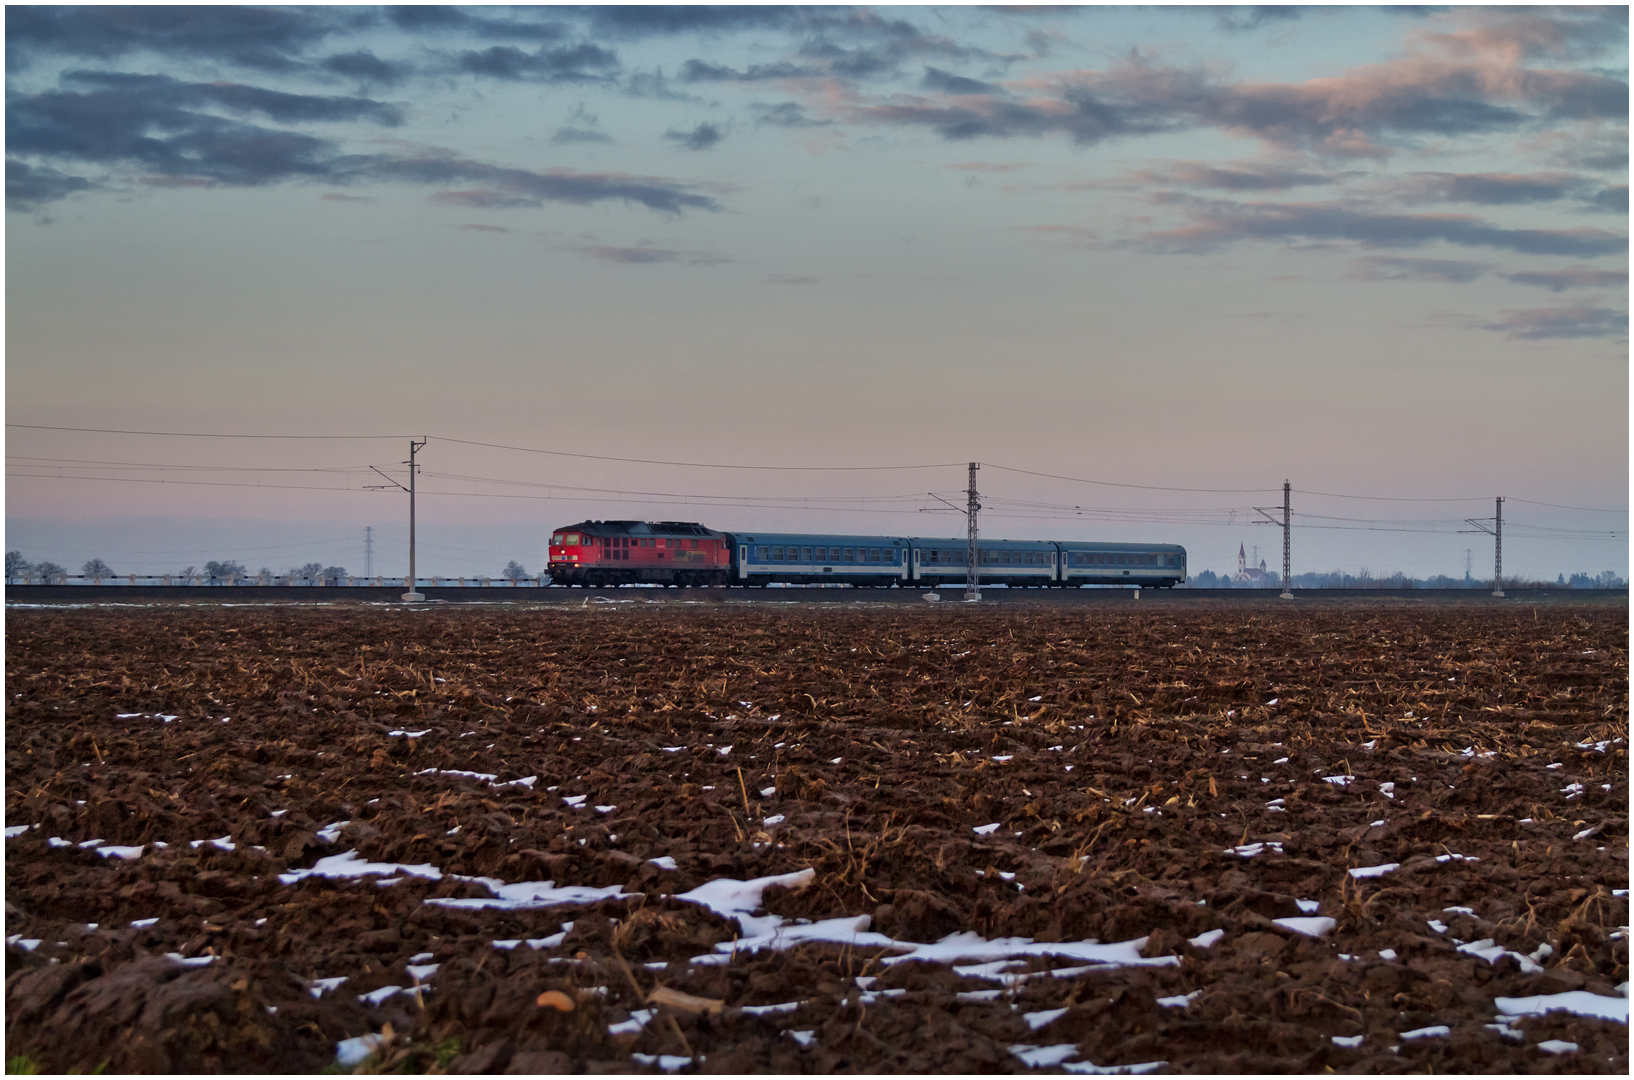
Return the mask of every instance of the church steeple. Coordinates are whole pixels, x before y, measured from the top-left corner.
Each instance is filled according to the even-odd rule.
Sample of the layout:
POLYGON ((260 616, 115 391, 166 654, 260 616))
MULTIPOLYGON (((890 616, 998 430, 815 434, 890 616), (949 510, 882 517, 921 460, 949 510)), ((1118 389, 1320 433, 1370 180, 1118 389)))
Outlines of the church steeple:
POLYGON ((1244 545, 1240 544, 1238 564, 1238 575, 1240 577, 1246 573, 1246 553, 1244 545))

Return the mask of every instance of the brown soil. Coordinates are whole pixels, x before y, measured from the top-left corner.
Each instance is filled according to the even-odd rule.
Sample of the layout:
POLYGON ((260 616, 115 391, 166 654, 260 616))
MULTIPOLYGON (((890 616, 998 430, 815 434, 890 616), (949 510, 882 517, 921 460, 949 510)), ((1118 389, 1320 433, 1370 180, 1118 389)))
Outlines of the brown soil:
POLYGON ((1627 702, 1627 609, 1169 608, 1131 613, 978 608, 730 610, 637 603, 501 613, 390 608, 10 610, 7 625, 6 824, 39 826, 6 843, 6 1049, 49 1071, 315 1071, 334 1062, 337 1041, 390 1028, 395 1036, 364 1068, 511 1072, 646 1071, 631 1054, 693 1056, 687 1071, 1028 1072, 1010 1046, 1076 1044, 1078 1062, 1220 1072, 1627 1072, 1627 1026, 1559 1013, 1514 1022, 1520 1039, 1494 1031, 1495 1000, 1579 989, 1615 997, 1627 976, 1627 702), (1178 963, 1014 978, 1083 964, 1045 955, 986 978, 937 962, 886 963, 893 951, 818 943, 691 963, 741 935, 734 921, 674 896, 717 878, 745 879, 813 868, 810 888, 768 890, 764 910, 791 920, 870 915, 874 932, 927 943, 956 932, 1054 942, 1147 940, 1141 954, 1178 963), (424 901, 492 896, 488 885, 451 875, 619 887, 636 896, 531 910, 467 909, 424 901), (436 866, 442 879, 277 877, 351 850, 373 861, 436 866), (718 1012, 665 1006, 637 1033, 610 1034, 660 986, 725 1003, 718 1012), (1459 953, 1454 943, 1489 939, 1546 967, 1459 953), (1310 913, 1337 920, 1326 937, 1306 937, 1273 920, 1310 913), (406 968, 425 952, 440 966, 418 993, 406 968), (539 778, 506 787, 429 769, 539 778), (495 948, 495 939, 544 939, 572 922, 559 944, 495 948), (130 861, 77 845, 149 845, 130 861), (410 988, 374 1005, 358 996, 388 985, 410 988), (1398 870, 1358 880, 1347 869, 1388 863, 1398 870), (572 1011, 538 1003, 549 989, 567 994, 572 1011), (1450 1033, 1403 1041, 1400 1033, 1439 1025, 1450 1033), (1035 1031, 1024 1014, 1067 1010, 1035 1031), (756 1014, 742 1007, 789 1002, 798 1010, 756 1014), (1543 1053, 1550 1038, 1577 1043, 1576 1053, 1543 1053), (349 980, 314 998, 312 979, 349 980))

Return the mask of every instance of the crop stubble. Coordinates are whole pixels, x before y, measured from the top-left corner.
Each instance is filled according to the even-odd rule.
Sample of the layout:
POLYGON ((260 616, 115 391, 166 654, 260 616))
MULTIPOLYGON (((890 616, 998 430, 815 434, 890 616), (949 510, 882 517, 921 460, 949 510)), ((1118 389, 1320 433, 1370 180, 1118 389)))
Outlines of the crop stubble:
MULTIPOLYGON (((396 1040, 364 1067, 539 1071, 642 1069, 631 1053, 697 1056, 699 1071, 1027 1071, 1009 1046, 1068 1044, 1100 1066, 1165 1060, 1176 1071, 1627 1071, 1627 1027, 1558 1013, 1519 1022, 1520 1040, 1493 1031, 1494 999, 1580 989, 1611 996, 1627 976, 1627 747, 1626 609, 1376 607, 1122 611, 743 609, 629 604, 509 613, 361 608, 11 610, 7 624, 6 823, 41 826, 6 842, 7 932, 42 944, 7 947, 7 1047, 49 1069, 311 1071, 333 1062, 336 1041, 391 1027, 396 1040), (810 888, 768 890, 764 908, 793 920, 872 914, 874 931, 926 943, 958 931, 1052 942, 1149 938, 1142 953, 1180 963, 997 982, 930 963, 883 964, 887 951, 822 944, 689 963, 739 934, 734 922, 672 897, 718 877, 745 879, 814 868, 810 888), (624 887, 640 896, 527 911, 450 909, 424 900, 492 895, 455 874, 624 887), (373 861, 434 865, 444 876, 278 881, 277 874, 350 849, 373 861), (659 987, 725 1003, 721 1010, 666 1006, 634 1037, 608 1033, 659 987), (1488 939, 1521 955, 1552 946, 1541 973, 1456 952, 1452 940, 1488 939), (1338 927, 1309 939, 1271 920, 1303 914, 1312 899, 1338 927), (405 966, 425 952, 441 966, 418 993, 405 966), (494 939, 544 939, 573 921, 559 945, 497 949, 494 939), (429 768, 539 779, 505 788, 429 768), (128 861, 77 844, 148 845, 128 861), (391 984, 410 988, 375 1006, 358 996, 391 984), (345 975, 345 985, 314 999, 311 979, 345 975), (795 1012, 753 1015, 740 1007, 799 1001, 795 1012), (1382 877, 1352 878, 1347 868, 1402 863, 1382 877), (1575 1055, 1540 1052, 1546 1038, 1578 1043, 1575 1055), (1398 1033, 1438 1025, 1449 1035, 1402 1041, 1398 1033), (1068 1010, 1035 1032, 1024 1013, 1068 1010), (1214 928, 1226 933, 1207 949, 1188 940, 1214 928), (316 831, 349 820, 330 844, 316 831), (183 967, 164 954, 216 959, 183 967), (781 1033, 813 1031, 809 1049, 781 1033), (1000 987, 989 1001, 954 995, 1000 987), (1156 1002, 1199 990, 1184 1007, 1156 1002)), ((1009 974, 1068 965, 1038 957, 1009 974)))

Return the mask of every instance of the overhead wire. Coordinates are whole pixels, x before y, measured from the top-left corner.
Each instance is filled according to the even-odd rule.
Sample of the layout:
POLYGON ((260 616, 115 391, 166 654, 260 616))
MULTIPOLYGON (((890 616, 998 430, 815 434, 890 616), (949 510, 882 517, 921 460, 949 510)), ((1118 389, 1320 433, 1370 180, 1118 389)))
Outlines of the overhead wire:
POLYGON ((223 433, 157 431, 126 429, 111 429, 16 423, 8 422, 4 425, 9 428, 103 434, 114 434, 165 437, 246 439, 325 440, 364 440, 414 438, 419 436, 407 435, 325 435, 291 434, 223 433))
MULTIPOLYGON (((424 470, 424 478, 537 489, 549 494, 534 496, 498 492, 422 490, 426 496, 500 498, 592 502, 608 501, 670 506, 753 506, 765 509, 860 513, 905 513, 920 494, 799 496, 727 495, 592 487, 424 470)), ((270 483, 258 480, 261 473, 368 477, 375 467, 364 465, 318 467, 199 465, 8 455, 8 477, 146 483, 287 490, 354 491, 352 486, 270 483), (258 474, 256 483, 140 476, 68 475, 92 467, 102 470, 258 474)), ((1249 507, 1169 508, 1090 507, 1033 500, 990 498, 987 504, 989 516, 1014 520, 1089 518, 1102 521, 1235 527, 1256 522, 1249 507)), ((627 458, 437 437, 438 441, 478 447, 592 460, 679 467, 791 472, 870 472, 951 468, 963 463, 889 466, 769 466, 627 458)), ((1300 528, 1412 532, 1458 531, 1463 519, 1377 519, 1298 513, 1295 520, 1300 528)), ((6 425, 23 429, 198 438, 362 440, 404 437, 385 435, 288 435, 156 431, 21 424, 6 425)), ((1075 477, 988 463, 989 468, 1017 474, 1118 489, 1194 493, 1274 493, 1276 489, 1197 488, 1123 483, 1075 477)), ((1618 539, 1627 531, 1576 529, 1511 522, 1512 536, 1567 539, 1618 539)), ((1485 502, 1485 498, 1433 498, 1357 495, 1292 488, 1303 495, 1369 501, 1425 503, 1485 502)), ((1581 507, 1512 497, 1511 502, 1570 511, 1627 514, 1627 510, 1581 507)), ((948 512, 939 507, 917 507, 923 512, 948 512)))

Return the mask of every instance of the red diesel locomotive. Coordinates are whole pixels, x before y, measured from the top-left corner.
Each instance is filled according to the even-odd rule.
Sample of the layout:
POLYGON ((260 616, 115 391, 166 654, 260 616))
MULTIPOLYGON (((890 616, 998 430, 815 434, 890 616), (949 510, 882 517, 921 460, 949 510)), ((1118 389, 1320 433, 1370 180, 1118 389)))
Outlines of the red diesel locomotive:
POLYGON ((555 584, 599 587, 643 583, 677 586, 725 586, 728 581, 731 550, 726 535, 692 522, 588 521, 555 531, 550 538, 548 571, 555 584))

